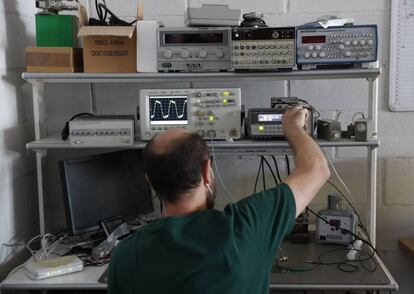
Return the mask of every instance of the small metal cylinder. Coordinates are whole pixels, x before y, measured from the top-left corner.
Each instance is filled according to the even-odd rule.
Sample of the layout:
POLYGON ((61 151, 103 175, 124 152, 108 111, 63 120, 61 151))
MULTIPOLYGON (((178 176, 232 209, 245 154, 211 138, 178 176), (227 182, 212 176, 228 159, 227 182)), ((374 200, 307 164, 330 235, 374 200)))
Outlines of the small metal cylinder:
POLYGON ((341 199, 339 195, 337 194, 329 194, 328 197, 328 209, 336 210, 340 210, 341 208, 341 199))

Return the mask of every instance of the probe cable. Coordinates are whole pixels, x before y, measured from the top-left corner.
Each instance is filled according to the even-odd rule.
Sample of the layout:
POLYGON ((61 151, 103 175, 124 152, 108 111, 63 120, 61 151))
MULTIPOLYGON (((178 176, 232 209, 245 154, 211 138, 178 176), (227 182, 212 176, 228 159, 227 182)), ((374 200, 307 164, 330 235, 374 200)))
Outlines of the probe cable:
POLYGON ((273 170, 271 166, 265 156, 260 156, 263 158, 264 164, 265 162, 268 167, 271 173, 275 183, 275 185, 278 185, 278 182, 275 175, 273 170))
POLYGON ((211 141, 211 145, 213 160, 214 167, 218 178, 219 178, 219 180, 226 193, 233 202, 236 202, 236 200, 227 188, 224 183, 220 174, 217 164, 217 162, 215 154, 214 142, 212 138, 211 141))
POLYGON ((263 159, 261 159, 257 173, 254 187, 254 191, 253 194, 256 194, 257 187, 258 181, 260 175, 260 171, 263 164, 263 159))
POLYGON ((272 157, 275 167, 277 176, 280 184, 282 181, 280 174, 278 165, 276 159, 274 155, 270 156, 272 157))

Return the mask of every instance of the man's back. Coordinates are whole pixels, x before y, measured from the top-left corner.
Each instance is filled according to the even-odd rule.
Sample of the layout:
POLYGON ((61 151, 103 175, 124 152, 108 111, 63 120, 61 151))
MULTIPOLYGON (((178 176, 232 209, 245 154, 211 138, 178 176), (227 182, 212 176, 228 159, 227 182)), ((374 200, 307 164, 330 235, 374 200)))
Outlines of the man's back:
POLYGON ((269 274, 272 263, 283 236, 291 229, 295 216, 295 202, 291 190, 285 183, 275 188, 244 199, 238 203, 228 205, 223 212, 212 210, 198 211, 186 216, 169 217, 150 224, 120 243, 112 257, 109 278, 109 293, 217 293, 264 293, 268 292, 269 274))

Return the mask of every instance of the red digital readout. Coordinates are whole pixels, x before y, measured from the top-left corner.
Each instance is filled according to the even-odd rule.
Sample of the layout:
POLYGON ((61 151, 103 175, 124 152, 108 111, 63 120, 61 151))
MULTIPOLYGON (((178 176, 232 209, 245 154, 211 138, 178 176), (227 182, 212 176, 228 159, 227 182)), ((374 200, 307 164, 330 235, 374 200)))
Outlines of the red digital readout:
POLYGON ((314 43, 325 43, 326 41, 326 36, 303 36, 302 38, 302 42, 303 44, 314 43))

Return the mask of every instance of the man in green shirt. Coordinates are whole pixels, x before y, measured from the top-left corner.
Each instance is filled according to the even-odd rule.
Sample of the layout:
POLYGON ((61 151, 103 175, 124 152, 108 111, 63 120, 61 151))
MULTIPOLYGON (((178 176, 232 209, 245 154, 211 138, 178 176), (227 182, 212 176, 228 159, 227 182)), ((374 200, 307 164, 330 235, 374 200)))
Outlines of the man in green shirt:
POLYGON ((285 234, 290 231, 295 219, 311 201, 329 177, 330 173, 325 159, 319 147, 304 130, 307 112, 299 107, 286 112, 283 119, 284 132, 293 150, 295 158, 295 170, 283 183, 274 188, 256 194, 226 206, 223 212, 213 209, 215 195, 214 180, 208 147, 199 135, 179 129, 173 129, 157 136, 148 143, 144 151, 144 166, 148 180, 164 202, 165 217, 144 227, 121 242, 117 247, 111 258, 108 288, 110 293, 136 293, 143 294, 176 293, 241 294, 267 293, 269 289, 269 273, 278 248, 285 234))

